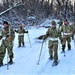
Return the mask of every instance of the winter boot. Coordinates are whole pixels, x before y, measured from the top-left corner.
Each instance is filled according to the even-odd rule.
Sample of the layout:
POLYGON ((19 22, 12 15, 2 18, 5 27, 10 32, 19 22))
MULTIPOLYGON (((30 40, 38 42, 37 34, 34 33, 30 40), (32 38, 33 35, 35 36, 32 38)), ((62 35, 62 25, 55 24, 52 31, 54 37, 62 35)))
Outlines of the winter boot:
POLYGON ((70 49, 72 48, 68 48, 68 51, 72 50, 70 49))
POLYGON ((10 60, 8 63, 9 64, 13 64, 13 61, 11 57, 10 60))
POLYGON ((1 60, 0 63, 0 67, 3 66, 3 62, 1 60))
POLYGON ((22 45, 23 43, 23 48, 25 46, 23 41, 22 45))
POLYGON ((53 57, 51 56, 48 58, 51 60, 53 60, 53 57))
POLYGON ((65 45, 62 45, 62 52, 60 53, 64 53, 65 51, 65 45))
POLYGON ((21 43, 20 42, 18 47, 21 47, 21 43))
POLYGON ((54 61, 52 65, 53 66, 54 66, 58 65, 58 61, 54 61))
POLYGON ((68 45, 68 51, 72 50, 71 49, 71 47, 69 43, 68 45))

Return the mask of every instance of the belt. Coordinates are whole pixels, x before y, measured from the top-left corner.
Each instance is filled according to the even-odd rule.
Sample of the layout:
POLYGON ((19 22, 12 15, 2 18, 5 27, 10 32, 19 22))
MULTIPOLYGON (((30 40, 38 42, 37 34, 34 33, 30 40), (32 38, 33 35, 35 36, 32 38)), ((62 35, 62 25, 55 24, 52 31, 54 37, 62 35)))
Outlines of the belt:
POLYGON ((71 33, 63 33, 63 35, 71 35, 71 33))
POLYGON ((58 41, 58 38, 48 38, 49 40, 54 41, 58 41))
POLYGON ((19 36, 23 36, 25 34, 18 34, 19 36))

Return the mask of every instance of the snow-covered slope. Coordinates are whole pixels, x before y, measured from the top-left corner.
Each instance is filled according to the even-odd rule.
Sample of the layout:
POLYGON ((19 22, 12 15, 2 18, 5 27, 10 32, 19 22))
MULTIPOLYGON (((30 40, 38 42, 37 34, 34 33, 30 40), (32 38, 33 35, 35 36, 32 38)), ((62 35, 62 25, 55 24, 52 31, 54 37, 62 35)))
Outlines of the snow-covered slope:
MULTIPOLYGON (((52 66, 51 66, 53 61, 48 60, 49 56, 48 51, 48 41, 47 41, 43 44, 43 48, 40 61, 39 65, 37 65, 37 64, 39 57, 41 47, 42 43, 36 42, 35 39, 37 37, 40 35, 45 34, 47 30, 46 28, 41 28, 35 29, 37 28, 30 28, 32 29, 28 29, 29 33, 30 40, 31 44, 32 47, 30 47, 29 39, 28 38, 28 34, 25 34, 25 47, 18 48, 18 35, 19 34, 15 33, 16 36, 14 42, 14 50, 13 48, 14 54, 14 62, 16 62, 12 65, 9 65, 9 67, 8 65, 9 69, 6 68, 8 67, 6 66, 0 67, 0 75, 9 74, 9 75, 14 74, 25 74, 23 75, 28 74, 28 75, 31 74, 75 74, 75 51, 74 42, 72 39, 71 43, 71 47, 72 45, 71 51, 68 51, 66 46, 65 53, 66 56, 64 58, 64 54, 61 54, 61 45, 59 45, 60 49, 59 51, 58 49, 58 56, 60 61, 58 65, 54 67, 52 66)), ((4 59, 4 63, 7 63, 7 52, 6 55, 4 59)))

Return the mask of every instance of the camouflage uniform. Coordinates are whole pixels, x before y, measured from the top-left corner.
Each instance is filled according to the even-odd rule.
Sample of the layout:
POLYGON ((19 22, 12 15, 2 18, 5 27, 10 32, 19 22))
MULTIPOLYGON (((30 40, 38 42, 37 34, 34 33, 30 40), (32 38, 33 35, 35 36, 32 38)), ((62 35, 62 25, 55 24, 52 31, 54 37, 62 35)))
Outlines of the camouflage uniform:
POLYGON ((71 26, 72 32, 72 39, 74 39, 75 29, 75 19, 74 22, 71 26))
POLYGON ((55 26, 55 27, 51 27, 47 30, 46 34, 45 39, 48 38, 49 38, 49 40, 48 45, 50 58, 48 58, 52 60, 54 57, 54 63, 57 62, 58 58, 58 38, 60 34, 59 33, 59 29, 56 28, 56 24, 56 22, 54 21, 52 21, 52 26, 55 26), (54 54, 53 55, 53 53, 54 53, 54 54))
MULTIPOLYGON (((3 60, 5 56, 6 50, 7 49, 9 57, 10 58, 9 63, 12 64, 13 62, 12 58, 13 60, 13 44, 14 36, 14 32, 12 28, 8 26, 6 27, 4 27, 1 34, 0 38, 2 41, 0 48, 0 65, 3 65, 3 60)), ((5 22, 3 23, 8 25, 8 22, 5 22)))
POLYGON ((64 25, 61 27, 62 37, 62 43, 61 41, 62 47, 62 52, 66 51, 65 50, 66 42, 67 40, 68 50, 71 50, 71 44, 70 46, 72 32, 71 33, 71 28, 68 22, 69 21, 65 21, 64 25))
POLYGON ((60 28, 63 24, 63 22, 61 18, 59 22, 58 21, 59 27, 60 28))
POLYGON ((21 24, 20 27, 20 28, 14 31, 18 33, 19 33, 18 36, 18 40, 19 46, 17 47, 21 47, 21 42, 23 46, 25 45, 24 42, 24 33, 28 33, 29 32, 25 30, 22 26, 21 24))

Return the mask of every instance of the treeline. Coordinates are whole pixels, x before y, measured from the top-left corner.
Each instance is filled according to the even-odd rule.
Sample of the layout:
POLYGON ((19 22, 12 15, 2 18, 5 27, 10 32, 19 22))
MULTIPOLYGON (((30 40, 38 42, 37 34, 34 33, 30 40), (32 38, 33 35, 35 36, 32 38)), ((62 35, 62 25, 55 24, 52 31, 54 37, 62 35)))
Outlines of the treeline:
POLYGON ((27 20, 25 19, 29 16, 33 16, 31 15, 36 16, 37 19, 50 17, 51 18, 55 18, 59 19, 60 18, 65 19, 66 18, 70 20, 71 20, 75 19, 75 2, 73 3, 69 0, 46 0, 48 1, 44 0, 2 0, 3 4, 4 5, 0 6, 0 12, 1 12, 9 8, 14 6, 14 3, 15 5, 18 1, 20 5, 16 7, 2 15, 3 18, 8 19, 9 19, 9 21, 13 22, 14 20, 16 21, 20 21, 23 20, 21 21, 27 20))

